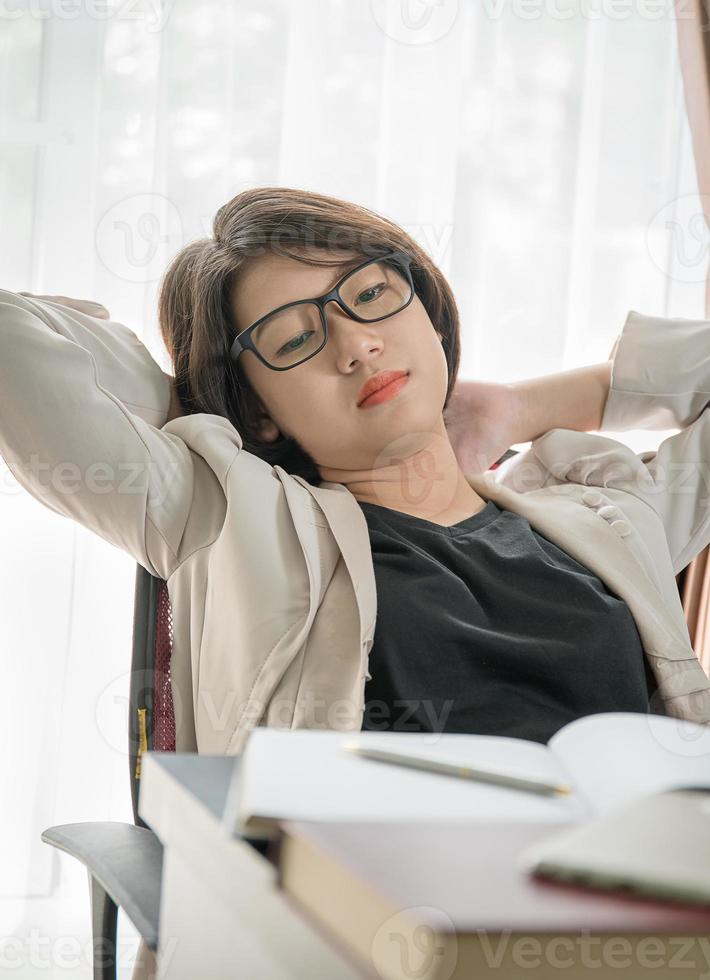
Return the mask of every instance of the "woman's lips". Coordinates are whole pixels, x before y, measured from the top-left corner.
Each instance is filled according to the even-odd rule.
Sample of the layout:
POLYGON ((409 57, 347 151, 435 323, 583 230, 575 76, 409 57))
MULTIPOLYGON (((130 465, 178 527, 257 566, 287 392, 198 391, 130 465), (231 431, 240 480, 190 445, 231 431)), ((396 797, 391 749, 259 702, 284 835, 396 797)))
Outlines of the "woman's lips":
POLYGON ((396 396, 405 385, 409 379, 409 375, 404 375, 392 381, 375 392, 362 401, 359 406, 361 408, 366 408, 388 401, 396 396))

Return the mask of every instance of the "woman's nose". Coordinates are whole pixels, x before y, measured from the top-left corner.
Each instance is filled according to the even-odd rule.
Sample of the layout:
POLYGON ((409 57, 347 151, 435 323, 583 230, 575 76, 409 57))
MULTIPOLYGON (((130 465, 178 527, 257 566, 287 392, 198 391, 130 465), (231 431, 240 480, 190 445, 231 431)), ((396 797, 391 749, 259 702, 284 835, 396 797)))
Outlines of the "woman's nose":
POLYGON ((347 368, 355 360, 363 360, 370 353, 380 351, 383 345, 382 336, 377 329, 378 323, 362 323, 350 317, 336 304, 331 304, 325 312, 328 319, 328 343, 333 345, 336 359, 347 368))

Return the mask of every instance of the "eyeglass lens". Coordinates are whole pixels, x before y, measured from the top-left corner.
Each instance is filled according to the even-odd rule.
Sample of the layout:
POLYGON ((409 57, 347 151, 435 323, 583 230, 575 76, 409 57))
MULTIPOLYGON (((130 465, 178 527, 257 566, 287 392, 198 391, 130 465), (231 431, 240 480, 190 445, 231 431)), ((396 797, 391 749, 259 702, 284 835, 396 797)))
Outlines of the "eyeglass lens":
MULTIPOLYGON (((303 303, 285 310, 268 318, 252 332, 252 340, 263 358, 271 365, 282 368, 292 366, 313 354, 323 344, 323 328, 318 307, 312 303, 303 303)), ((363 319, 374 320, 393 315, 404 307, 411 299, 411 288, 407 277, 393 265, 382 261, 370 263, 349 276, 340 286, 340 296, 349 310, 363 319)))

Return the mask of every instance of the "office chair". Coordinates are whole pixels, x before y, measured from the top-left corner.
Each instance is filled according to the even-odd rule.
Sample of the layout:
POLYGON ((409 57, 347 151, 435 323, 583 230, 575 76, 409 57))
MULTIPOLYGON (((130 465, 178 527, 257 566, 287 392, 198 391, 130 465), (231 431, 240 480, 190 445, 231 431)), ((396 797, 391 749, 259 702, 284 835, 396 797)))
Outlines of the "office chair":
POLYGON ((122 908, 149 947, 157 951, 163 850, 160 841, 137 814, 142 752, 147 750, 175 751, 175 724, 170 677, 172 646, 172 616, 167 584, 137 564, 134 599, 134 613, 128 725, 129 771, 134 825, 118 822, 84 822, 50 827, 41 834, 41 840, 79 859, 87 869, 89 879, 94 957, 93 980, 116 980, 117 908, 122 908))

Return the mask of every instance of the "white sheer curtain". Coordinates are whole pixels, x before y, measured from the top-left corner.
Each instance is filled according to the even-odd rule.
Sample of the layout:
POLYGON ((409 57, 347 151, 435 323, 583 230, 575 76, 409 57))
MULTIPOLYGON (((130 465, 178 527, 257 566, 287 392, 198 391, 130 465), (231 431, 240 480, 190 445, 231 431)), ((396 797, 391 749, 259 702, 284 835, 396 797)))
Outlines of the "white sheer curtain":
MULTIPOLYGON (((170 370, 154 319, 157 281, 169 258, 183 243, 208 232, 215 208, 243 188, 274 183, 313 189, 359 202, 401 223, 430 253, 450 279, 460 307, 464 338, 461 376, 508 381, 605 359, 629 309, 664 315, 702 316, 706 254, 693 222, 697 191, 681 89, 673 7, 651 17, 643 5, 539 4, 504 2, 288 0, 131 2, 61 4, 52 0, 14 0, 0 17, 0 258, 3 288, 98 299, 142 337, 164 369, 170 370)), ((4 855, 0 889, 0 963, 25 963, 21 976, 88 976, 88 897, 82 868, 39 842, 40 831, 49 824, 90 819, 131 819, 125 734, 135 564, 127 556, 28 497, 2 465, 0 508, 2 610, 0 704, 4 738, 0 777, 6 794, 0 818, 4 855)), ((664 433, 623 434, 635 449, 654 448, 664 433)), ((135 934, 122 925, 127 963, 135 934)))

